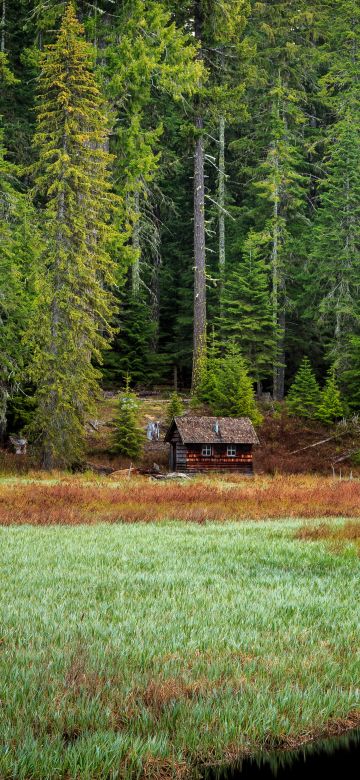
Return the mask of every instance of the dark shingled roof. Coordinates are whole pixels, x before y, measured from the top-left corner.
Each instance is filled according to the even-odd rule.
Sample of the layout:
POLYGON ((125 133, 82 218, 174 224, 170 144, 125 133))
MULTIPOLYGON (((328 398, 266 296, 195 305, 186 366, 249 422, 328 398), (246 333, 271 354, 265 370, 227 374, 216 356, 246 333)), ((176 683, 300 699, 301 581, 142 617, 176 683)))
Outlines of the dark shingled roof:
POLYGON ((184 417, 175 417, 165 437, 165 441, 170 441, 174 430, 175 425, 184 444, 196 443, 203 444, 213 444, 217 443, 232 444, 259 444, 259 440, 252 424, 249 418, 209 417, 198 417, 182 416, 184 417), (215 430, 216 422, 218 425, 218 434, 215 430))

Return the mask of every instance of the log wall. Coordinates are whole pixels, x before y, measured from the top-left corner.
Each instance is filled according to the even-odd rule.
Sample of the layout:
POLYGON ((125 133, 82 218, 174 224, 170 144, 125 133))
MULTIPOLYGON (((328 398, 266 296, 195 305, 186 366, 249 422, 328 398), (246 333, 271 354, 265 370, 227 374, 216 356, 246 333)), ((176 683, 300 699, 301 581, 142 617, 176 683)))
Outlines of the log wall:
POLYGON ((174 469, 174 471, 186 471, 187 463, 187 449, 186 445, 182 444, 180 436, 178 432, 179 431, 175 431, 172 438, 170 448, 171 446, 171 450, 175 445, 175 462, 170 463, 170 467, 174 469))
POLYGON ((185 446, 177 443, 177 447, 176 470, 181 471, 194 472, 231 471, 239 473, 249 474, 253 474, 253 464, 252 445, 237 445, 237 453, 235 457, 227 456, 227 445, 212 445, 213 453, 211 456, 202 456, 202 445, 193 444, 185 446))

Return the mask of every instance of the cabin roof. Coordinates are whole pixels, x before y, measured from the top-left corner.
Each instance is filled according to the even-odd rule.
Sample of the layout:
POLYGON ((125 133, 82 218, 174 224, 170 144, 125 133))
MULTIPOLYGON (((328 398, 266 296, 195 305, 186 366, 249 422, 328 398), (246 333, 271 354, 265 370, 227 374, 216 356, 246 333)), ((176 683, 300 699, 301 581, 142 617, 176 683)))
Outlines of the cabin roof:
POLYGON ((185 416, 174 418, 169 428, 165 437, 165 441, 170 442, 176 426, 183 444, 199 443, 200 444, 213 444, 217 443, 232 444, 260 444, 254 428, 249 418, 209 417, 196 417, 185 416), (218 432, 216 432, 216 423, 218 427, 218 432))

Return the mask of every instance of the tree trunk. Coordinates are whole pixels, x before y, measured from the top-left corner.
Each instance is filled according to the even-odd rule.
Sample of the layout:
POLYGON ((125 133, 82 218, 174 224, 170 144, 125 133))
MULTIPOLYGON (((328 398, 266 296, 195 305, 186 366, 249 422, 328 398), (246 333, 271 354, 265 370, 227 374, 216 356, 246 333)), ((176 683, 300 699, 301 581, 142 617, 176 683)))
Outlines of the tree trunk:
POLYGON ((139 295, 140 287, 140 203, 139 192, 134 193, 134 201, 135 221, 133 229, 132 243, 135 254, 135 258, 132 267, 132 292, 135 298, 139 295))
MULTIPOLYGON (((54 285, 53 296, 50 309, 50 319, 51 339, 49 351, 53 359, 53 366, 56 366, 56 362, 58 355, 58 339, 59 327, 61 323, 61 312, 58 301, 58 294, 62 286, 62 277, 61 279, 59 256, 67 242, 64 237, 65 211, 65 190, 62 188, 58 195, 57 212, 57 233, 56 238, 57 254, 54 266, 54 285)), ((46 470, 52 470, 56 465, 54 457, 52 444, 48 437, 43 439, 41 447, 41 461, 42 467, 46 470)), ((49 392, 44 405, 49 418, 51 419, 55 411, 57 403, 57 392, 53 387, 49 392)), ((68 145, 66 134, 63 138, 62 148, 65 155, 67 151, 68 145)), ((62 173, 59 178, 62 179, 62 173)))
POLYGON ((3 443, 6 431, 7 423, 7 404, 9 396, 8 389, 5 382, 0 382, 0 443, 3 443))
MULTIPOLYGON (((278 294, 279 280, 278 257, 278 192, 276 188, 274 194, 273 217, 273 236, 271 260, 272 282, 272 299, 273 321, 273 326, 276 342, 275 357, 273 367, 273 399, 277 401, 278 359, 278 340, 277 336, 278 328, 278 294)), ((275 159, 277 165, 278 163, 277 156, 275 159)))
MULTIPOLYGON (((202 354, 206 347, 206 266, 205 243, 205 197, 204 174, 204 152, 203 119, 200 104, 200 97, 197 101, 195 121, 196 136, 194 154, 194 312, 193 335, 193 356, 192 389, 194 390, 199 378, 202 354)), ((201 45, 203 29, 202 0, 194 0, 194 33, 196 41, 201 45)), ((203 56, 201 47, 197 55, 201 60, 203 56)))
POLYGON ((219 215, 219 264, 220 286, 220 315, 222 312, 222 301, 226 259, 225 250, 225 120, 224 116, 221 116, 219 122, 219 170, 218 193, 219 215))
POLYGON ((154 238, 154 245, 151 272, 151 312, 153 321, 155 325, 154 333, 152 339, 152 347, 156 353, 158 350, 160 323, 160 271, 162 259, 161 256, 160 219, 160 211, 158 205, 155 205, 153 212, 154 238))
POLYGON ((202 132, 203 126, 202 117, 198 116, 194 122, 198 133, 195 143, 194 166, 194 334, 192 386, 193 390, 198 380, 202 354, 206 345, 206 269, 205 246, 204 179, 204 144, 202 132))
POLYGON ((278 329, 277 348, 277 353, 278 361, 276 381, 276 394, 273 399, 281 401, 284 399, 285 389, 285 335, 286 321, 285 298, 285 280, 282 278, 280 290, 281 298, 279 302, 278 329))
POLYGON ((1 26, 1 32, 0 47, 1 53, 5 53, 6 37, 6 0, 2 0, 1 26))
POLYGON ((274 400, 283 400, 284 396, 285 364, 284 366, 285 316, 285 282, 283 270, 281 267, 280 252, 279 203, 280 202, 279 181, 279 159, 278 154, 275 150, 274 157, 274 189, 273 196, 274 200, 273 207, 273 238, 271 258, 272 284, 272 293, 273 325, 275 337, 275 355, 273 367, 273 396, 274 400))

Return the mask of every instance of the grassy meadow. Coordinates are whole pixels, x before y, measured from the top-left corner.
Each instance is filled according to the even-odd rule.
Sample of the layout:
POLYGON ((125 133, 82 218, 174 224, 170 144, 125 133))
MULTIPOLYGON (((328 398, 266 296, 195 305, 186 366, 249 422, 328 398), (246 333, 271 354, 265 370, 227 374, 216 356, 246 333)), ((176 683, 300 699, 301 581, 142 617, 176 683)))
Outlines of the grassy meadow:
POLYGON ((282 522, 202 523, 131 523, 36 527, 21 525, 0 528, 0 777, 21 780, 159 778, 195 776, 204 764, 227 763, 258 748, 294 747, 319 735, 335 732, 360 722, 360 584, 356 521, 332 520, 317 522, 292 519, 282 522), (331 540, 315 528, 331 528, 331 540), (332 545, 338 537, 343 542, 334 550, 332 545))

